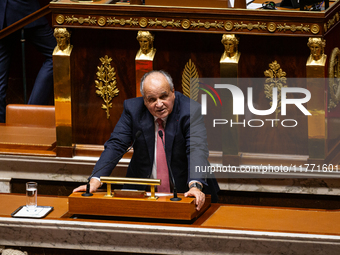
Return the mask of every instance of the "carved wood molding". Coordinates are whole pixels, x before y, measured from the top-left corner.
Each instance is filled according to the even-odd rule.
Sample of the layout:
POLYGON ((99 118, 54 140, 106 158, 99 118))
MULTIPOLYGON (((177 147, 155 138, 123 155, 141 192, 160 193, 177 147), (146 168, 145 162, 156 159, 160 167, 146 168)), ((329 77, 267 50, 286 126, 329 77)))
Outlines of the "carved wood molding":
POLYGON ((263 10, 255 10, 224 8, 198 8, 164 7, 137 5, 133 6, 120 6, 108 4, 95 4, 91 5, 81 4, 72 5, 72 10, 69 4, 65 4, 66 1, 49 3, 52 11, 52 20, 54 26, 77 27, 94 27, 110 29, 137 29, 146 28, 150 30, 192 31, 206 33, 225 33, 226 31, 238 34, 270 34, 286 36, 286 35, 305 36, 323 36, 328 29, 337 24, 340 7, 340 1, 333 4, 327 12, 314 13, 308 12, 286 11, 278 10, 274 12, 270 12, 263 10))
POLYGON ((161 30, 168 29, 180 31, 187 30, 191 30, 209 32, 226 32, 224 31, 239 33, 261 33, 293 34, 316 35, 320 34, 320 26, 317 24, 278 22, 243 21, 221 20, 195 19, 179 19, 168 17, 170 18, 151 18, 143 17, 139 18, 135 17, 117 16, 92 16, 78 15, 74 14, 70 15, 56 14, 54 20, 59 25, 66 26, 93 26, 109 28, 122 28, 126 29, 133 28, 146 28, 154 30, 163 29, 161 30))
POLYGON ((336 12, 332 15, 331 16, 324 24, 324 31, 326 32, 332 28, 334 26, 339 23, 340 17, 339 19, 340 15, 340 11, 336 12))

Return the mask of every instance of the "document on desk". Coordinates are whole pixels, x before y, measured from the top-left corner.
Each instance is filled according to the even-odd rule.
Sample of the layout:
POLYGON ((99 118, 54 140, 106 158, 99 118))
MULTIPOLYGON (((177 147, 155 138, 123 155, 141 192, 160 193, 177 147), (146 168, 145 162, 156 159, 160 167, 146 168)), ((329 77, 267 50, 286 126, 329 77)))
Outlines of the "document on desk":
POLYGON ((11 214, 12 217, 23 218, 42 218, 49 214, 53 209, 53 207, 49 206, 37 206, 35 211, 31 212, 32 211, 27 210, 26 206, 21 206, 15 211, 11 214))
MULTIPOLYGON (((262 7, 262 4, 258 4, 252 3, 255 1, 253 0, 246 0, 247 9, 256 9, 262 7)), ((230 6, 231 7, 233 8, 234 6, 235 0, 229 0, 230 6)))
POLYGON ((257 3, 253 3, 253 1, 250 1, 249 4, 247 2, 247 9, 258 9, 262 7, 262 4, 257 3))
MULTIPOLYGON (((172 194, 166 193, 156 193, 157 198, 158 197, 160 197, 165 196, 163 197, 167 196, 171 196, 174 194, 170 193, 172 194)), ((146 193, 148 198, 149 197, 151 196, 151 192, 148 192, 146 193)))

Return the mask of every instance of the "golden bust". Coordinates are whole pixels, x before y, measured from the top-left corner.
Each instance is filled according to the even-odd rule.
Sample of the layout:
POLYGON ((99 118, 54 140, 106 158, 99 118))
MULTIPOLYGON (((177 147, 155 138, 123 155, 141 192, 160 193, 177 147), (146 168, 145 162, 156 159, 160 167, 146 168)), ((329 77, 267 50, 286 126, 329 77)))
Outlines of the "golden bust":
POLYGON ((234 62, 238 61, 240 55, 238 51, 238 47, 239 41, 238 37, 237 37, 233 34, 223 34, 221 42, 224 46, 224 52, 221 58, 220 62, 234 62))
POLYGON ((153 46, 154 36, 148 31, 138 31, 137 38, 136 38, 138 41, 140 45, 140 48, 136 56, 136 60, 153 60, 156 50, 153 46))
POLYGON ((316 38, 310 37, 308 41, 307 45, 310 49, 311 53, 308 61, 311 65, 314 62, 316 64, 324 62, 326 55, 324 54, 324 50, 326 43, 326 42, 324 39, 320 38, 316 38))
POLYGON ((54 35, 56 39, 57 43, 57 45, 55 49, 53 54, 64 55, 69 55, 72 48, 71 44, 70 46, 70 41, 71 33, 65 28, 55 28, 54 31, 54 35))

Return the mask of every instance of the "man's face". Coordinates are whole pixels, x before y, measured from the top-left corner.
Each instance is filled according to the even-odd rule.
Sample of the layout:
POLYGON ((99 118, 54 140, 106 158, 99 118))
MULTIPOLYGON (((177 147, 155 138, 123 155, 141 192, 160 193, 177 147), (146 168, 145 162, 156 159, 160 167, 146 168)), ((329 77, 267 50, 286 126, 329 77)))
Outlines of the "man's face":
POLYGON ((147 108, 152 115, 158 118, 164 118, 168 116, 172 112, 175 99, 174 88, 172 92, 167 80, 162 73, 155 73, 150 75, 145 79, 144 84, 143 93, 144 91, 144 103, 147 108))
POLYGON ((139 39, 139 41, 140 47, 143 53, 144 54, 145 54, 149 53, 151 49, 150 42, 146 37, 143 37, 139 39))
POLYGON ((235 52, 235 45, 233 41, 229 40, 225 41, 224 44, 225 50, 228 55, 233 55, 235 52))
POLYGON ((310 46, 311 53, 314 59, 315 60, 319 60, 321 57, 321 47, 320 45, 316 43, 312 43, 310 46))
POLYGON ((60 49, 61 50, 65 50, 67 47, 67 39, 65 35, 60 33, 56 35, 56 38, 58 46, 60 49))

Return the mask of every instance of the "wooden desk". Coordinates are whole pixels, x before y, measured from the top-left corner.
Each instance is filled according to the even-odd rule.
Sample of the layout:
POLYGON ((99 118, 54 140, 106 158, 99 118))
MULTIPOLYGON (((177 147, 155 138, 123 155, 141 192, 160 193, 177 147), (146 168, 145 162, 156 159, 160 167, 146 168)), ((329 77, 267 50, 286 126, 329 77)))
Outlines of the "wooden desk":
MULTIPOLYGON (((38 196, 38 206, 53 206, 54 210, 44 218, 47 219, 59 219, 63 217, 67 213, 68 209, 67 201, 68 201, 67 197, 40 196, 38 196)), ((9 217, 15 210, 21 206, 26 204, 26 197, 21 194, 0 194, 0 205, 1 203, 0 212, 0 217, 9 217)))
POLYGON ((56 128, 29 127, 21 126, 12 126, 0 125, 0 153, 3 154, 29 155, 36 156, 57 156, 54 150, 56 145, 56 128))
MULTIPOLYGON (((156 219, 173 220, 183 220, 190 221, 197 218, 209 208, 211 203, 211 199, 210 195, 207 195, 204 204, 199 212, 196 210, 195 199, 191 197, 186 197, 182 194, 177 194, 181 201, 169 201, 174 196, 170 193, 161 195, 156 199, 150 199, 150 197, 129 198, 123 197, 106 197, 107 192, 97 192, 92 195, 94 196, 86 197, 82 196, 82 192, 77 192, 70 195, 68 201, 69 207, 69 212, 73 214, 84 214, 100 216, 110 216, 133 217, 156 219)), ((158 196, 156 192, 156 197, 158 196)))
POLYGON ((49 247, 49 248, 130 252, 137 252, 149 254, 241 254, 279 254, 339 254, 340 248, 339 210, 334 211, 261 207, 214 204, 201 217, 191 224, 145 222, 96 219, 87 220, 67 218, 67 198, 38 197, 38 204, 54 206, 56 210, 44 219, 37 220, 10 218, 11 210, 25 204, 25 195, 0 194, 1 205, 11 205, 10 208, 0 207, 0 245, 39 247, 49 247))
POLYGON ((340 235, 340 219, 338 218, 340 215, 340 210, 323 210, 291 208, 278 208, 254 206, 245 206, 221 205, 213 215, 200 226, 224 228, 248 230, 265 231, 282 232, 315 234, 330 235, 340 235))

